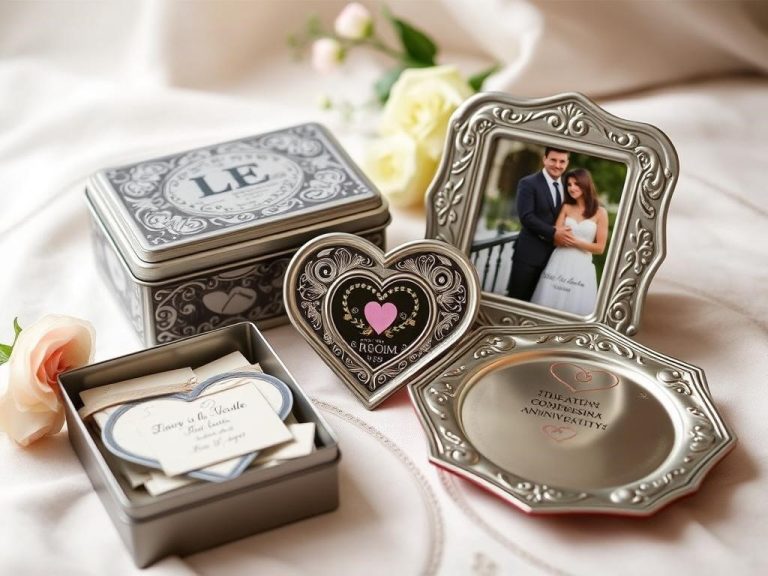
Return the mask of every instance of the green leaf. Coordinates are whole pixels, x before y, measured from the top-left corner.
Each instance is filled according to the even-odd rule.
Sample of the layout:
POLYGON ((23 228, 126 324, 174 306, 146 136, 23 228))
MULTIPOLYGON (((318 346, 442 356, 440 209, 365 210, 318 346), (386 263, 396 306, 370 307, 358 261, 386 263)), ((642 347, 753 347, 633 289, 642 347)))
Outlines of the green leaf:
POLYGON ((0 344, 0 365, 5 363, 9 360, 12 351, 12 347, 8 345, 0 344))
POLYGON ((13 322, 15 336, 12 344, 8 345, 4 344, 0 344, 0 365, 4 364, 9 360, 19 335, 21 333, 22 329, 18 322, 18 318, 16 317, 13 322))
POLYGON ((396 67, 386 72, 374 85, 374 89, 377 97, 380 103, 383 104, 388 100, 392 87, 404 70, 404 67, 396 67))
POLYGON ((418 61, 413 60, 408 57, 404 57, 400 63, 400 67, 404 69, 411 68, 426 68, 434 65, 418 61))
POLYGON ((412 60, 424 66, 434 66, 438 49, 435 43, 427 34, 404 21, 395 17, 385 6, 384 11, 385 16, 389 19, 401 41, 403 47, 408 57, 412 60))
POLYGON ((486 79, 493 74, 497 72, 500 68, 500 64, 494 64, 494 65, 473 75, 468 78, 468 82, 471 88, 476 92, 480 91, 486 79))

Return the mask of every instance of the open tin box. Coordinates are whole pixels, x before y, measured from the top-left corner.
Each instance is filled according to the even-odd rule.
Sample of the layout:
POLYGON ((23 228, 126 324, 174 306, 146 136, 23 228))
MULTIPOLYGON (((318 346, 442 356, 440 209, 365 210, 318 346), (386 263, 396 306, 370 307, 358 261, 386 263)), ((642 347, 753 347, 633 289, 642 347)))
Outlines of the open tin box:
POLYGON ((333 433, 263 337, 252 323, 240 323, 65 373, 60 378, 69 438, 94 488, 138 566, 143 567, 169 554, 185 555, 307 517, 333 510, 338 506, 338 465, 340 453, 337 441, 333 433), (313 422, 315 426, 314 450, 311 454, 268 467, 247 469, 237 477, 223 482, 197 482, 158 496, 151 496, 142 489, 133 489, 123 475, 115 472, 118 458, 107 450, 95 428, 83 421, 77 411, 82 407, 80 391, 111 383, 188 366, 201 365, 238 350, 251 362, 259 362, 264 372, 280 379, 289 387, 293 396, 292 413, 298 422, 313 422))
POLYGON ((149 346, 242 321, 256 322, 262 329, 285 320, 281 289, 286 266, 293 253, 306 241, 324 232, 340 231, 358 234, 383 248, 389 216, 387 203, 325 128, 317 124, 306 124, 100 171, 87 184, 86 197, 92 218, 94 244, 98 265, 120 300, 140 338, 149 346))
POLYGON ((650 515, 675 498, 694 491, 710 468, 733 446, 736 439, 713 405, 702 370, 634 343, 648 286, 665 253, 665 217, 677 175, 677 157, 669 140, 657 128, 613 117, 578 93, 525 101, 487 92, 469 99, 452 115, 441 165, 427 195, 427 237, 384 254, 349 235, 326 235, 306 244, 290 262, 284 296, 292 323, 369 410, 405 384, 429 439, 432 462, 477 483, 526 512, 650 515), (558 251, 550 237, 561 212, 542 173, 549 159, 558 158, 562 190, 573 199, 597 188, 602 208, 567 223, 577 236, 588 218, 592 240, 558 251), (525 296, 516 296, 519 279, 511 274, 523 251, 529 250, 523 265, 531 264, 541 243, 550 244, 539 274, 557 298, 537 300, 538 286, 525 296), (399 297, 397 290, 408 286, 419 298, 399 297))

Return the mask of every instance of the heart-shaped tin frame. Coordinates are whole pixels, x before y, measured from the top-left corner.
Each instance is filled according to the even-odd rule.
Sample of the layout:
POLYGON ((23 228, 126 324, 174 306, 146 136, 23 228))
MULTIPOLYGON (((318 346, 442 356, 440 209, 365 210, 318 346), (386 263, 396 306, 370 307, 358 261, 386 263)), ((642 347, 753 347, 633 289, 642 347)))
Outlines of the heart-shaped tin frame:
MULTIPOLYGON (((114 429, 120 418, 128 412, 148 403, 160 400, 175 400, 187 402, 197 399, 208 388, 232 379, 241 378, 246 378, 263 382, 273 386, 280 395, 281 401, 279 408, 275 411, 281 420, 285 420, 290 413, 293 405, 293 397, 289 387, 281 380, 270 375, 254 372, 227 372, 207 379, 190 391, 151 398, 123 405, 110 415, 102 430, 102 440, 106 448, 113 454, 122 459, 155 469, 162 470, 160 462, 155 459, 136 453, 121 446, 114 434, 114 429)), ((252 452, 239 458, 238 464, 226 473, 219 473, 209 469, 205 469, 189 472, 186 476, 192 478, 215 482, 222 482, 236 477, 246 470, 257 456, 259 452, 252 452)))
POLYGON ((462 337, 474 323, 479 303, 479 287, 475 270, 466 256, 443 242, 428 240, 407 243, 385 254, 373 244, 355 235, 338 233, 320 236, 306 244, 297 252, 288 266, 284 288, 285 307, 291 322, 332 369, 369 410, 374 408, 423 371, 462 337), (395 332, 391 327, 379 334, 366 322, 362 308, 347 309, 343 306, 344 286, 364 287, 374 293, 373 300, 381 305, 389 300, 378 297, 392 284, 404 291, 410 286, 424 294, 418 296, 419 315, 414 319, 404 312, 401 321, 412 320, 403 332, 395 332))

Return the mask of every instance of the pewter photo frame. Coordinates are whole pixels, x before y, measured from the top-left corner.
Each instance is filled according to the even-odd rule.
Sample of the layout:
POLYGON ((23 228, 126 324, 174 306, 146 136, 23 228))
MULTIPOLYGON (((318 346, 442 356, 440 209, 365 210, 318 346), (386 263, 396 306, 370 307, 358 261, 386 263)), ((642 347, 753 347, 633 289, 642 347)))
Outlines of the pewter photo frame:
POLYGON ((427 194, 427 238, 443 240, 469 255, 477 270, 483 290, 478 323, 517 326, 579 321, 600 322, 630 336, 639 329, 643 302, 650 283, 666 252, 665 226, 668 207, 678 174, 678 158, 670 141, 657 127, 612 116, 581 94, 571 93, 547 98, 523 100, 501 93, 481 93, 469 99, 452 115, 441 164, 427 194), (521 273, 533 266, 534 272, 521 273))

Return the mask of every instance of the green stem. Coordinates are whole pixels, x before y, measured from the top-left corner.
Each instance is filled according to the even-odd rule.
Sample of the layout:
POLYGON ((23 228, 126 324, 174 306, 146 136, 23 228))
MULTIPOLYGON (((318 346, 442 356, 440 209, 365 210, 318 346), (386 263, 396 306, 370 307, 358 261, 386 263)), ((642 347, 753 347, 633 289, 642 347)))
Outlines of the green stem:
POLYGON ((371 47, 397 60, 402 60, 406 54, 404 52, 400 52, 386 45, 381 39, 376 36, 372 36, 372 37, 361 42, 367 44, 371 47))

